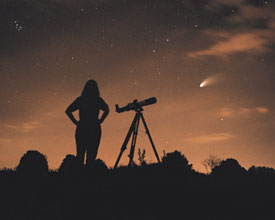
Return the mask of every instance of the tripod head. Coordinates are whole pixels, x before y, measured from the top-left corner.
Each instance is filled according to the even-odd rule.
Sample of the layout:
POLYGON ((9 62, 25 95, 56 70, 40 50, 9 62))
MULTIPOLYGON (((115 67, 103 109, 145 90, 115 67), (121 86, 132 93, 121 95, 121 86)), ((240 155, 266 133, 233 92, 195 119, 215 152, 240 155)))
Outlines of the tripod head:
POLYGON ((128 103, 126 106, 122 107, 119 107, 117 103, 115 106, 116 108, 116 112, 121 113, 125 111, 128 111, 133 110, 137 112, 140 111, 141 111, 144 109, 141 107, 149 105, 154 104, 158 101, 157 100, 155 97, 151 97, 151 98, 138 102, 138 101, 136 98, 132 103, 128 103))

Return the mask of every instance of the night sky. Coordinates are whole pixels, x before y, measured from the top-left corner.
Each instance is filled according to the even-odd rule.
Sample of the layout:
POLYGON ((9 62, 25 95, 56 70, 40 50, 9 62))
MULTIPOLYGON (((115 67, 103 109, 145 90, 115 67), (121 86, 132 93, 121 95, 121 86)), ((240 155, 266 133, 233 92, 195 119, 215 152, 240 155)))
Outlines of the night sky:
MULTIPOLYGON (((237 159, 241 165, 247 168, 253 165, 275 167, 275 28, 275 0, 187 0, 183 1, 175 0, 0 0, 0 167, 14 168, 18 163, 20 158, 27 150, 34 149, 48 156, 49 167, 56 170, 66 154, 75 154, 74 126, 64 113, 68 105, 79 95, 88 79, 95 79, 98 83, 101 95, 110 107, 110 113, 102 126, 103 133, 98 157, 104 160, 108 165, 113 167, 135 112, 115 113, 115 104, 124 105, 136 99, 141 100, 154 96, 158 99, 157 103, 145 108, 144 115, 160 156, 165 152, 180 150, 197 171, 206 172, 201 162, 211 154, 223 159, 231 157, 237 159)), ((145 129, 141 126, 137 142, 137 148, 146 149, 146 158, 148 162, 157 162, 145 133, 145 129)), ((122 165, 128 161, 129 147, 121 161, 122 165)))

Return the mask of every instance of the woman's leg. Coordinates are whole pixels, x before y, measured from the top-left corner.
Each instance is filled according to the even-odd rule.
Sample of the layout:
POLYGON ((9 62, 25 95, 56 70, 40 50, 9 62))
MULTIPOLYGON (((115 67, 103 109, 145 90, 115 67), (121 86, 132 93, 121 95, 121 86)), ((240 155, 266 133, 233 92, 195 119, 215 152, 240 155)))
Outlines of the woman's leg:
POLYGON ((92 135, 90 144, 89 145, 87 148, 86 163, 87 166, 92 166, 97 156, 99 146, 101 137, 101 127, 97 128, 93 135, 92 135))
POLYGON ((84 164, 84 160, 85 150, 82 145, 77 144, 77 157, 81 164, 83 165, 84 164))
POLYGON ((84 148, 85 144, 84 142, 83 144, 83 141, 81 137, 79 129, 76 130, 76 136, 75 134, 76 140, 76 147, 77 157, 81 164, 83 165, 84 163, 85 147, 84 148))

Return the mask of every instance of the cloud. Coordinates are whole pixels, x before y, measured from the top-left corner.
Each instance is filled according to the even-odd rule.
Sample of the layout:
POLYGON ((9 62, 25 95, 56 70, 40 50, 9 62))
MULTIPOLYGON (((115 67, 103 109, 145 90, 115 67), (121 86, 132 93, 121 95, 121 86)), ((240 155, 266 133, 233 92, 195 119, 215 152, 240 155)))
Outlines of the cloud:
POLYGON ((219 112, 219 117, 225 118, 240 117, 248 117, 252 116, 256 114, 266 114, 270 112, 270 110, 266 107, 242 107, 240 108, 222 108, 219 112))
POLYGON ((219 7, 220 7, 224 5, 229 5, 227 6, 234 5, 238 5, 243 3, 245 1, 243 0, 212 0, 211 2, 210 0, 207 6, 209 8, 214 8, 212 9, 219 7))
POLYGON ((273 13, 271 9, 269 8, 260 8, 249 5, 243 5, 245 4, 241 5, 239 9, 239 13, 237 13, 229 18, 229 21, 236 22, 236 23, 241 22, 250 21, 258 19, 262 19, 273 18, 273 13))
POLYGON ((258 107, 254 108, 240 108, 240 111, 239 112, 244 115, 249 115, 257 113, 260 114, 265 114, 269 113, 269 109, 265 107, 258 107))
POLYGON ((37 128, 41 126, 41 123, 37 121, 33 121, 29 122, 25 122, 17 124, 4 124, 4 127, 8 129, 24 132, 30 132, 37 128))
POLYGON ((14 139, 8 138, 0 138, 0 143, 8 143, 12 141, 14 139))
POLYGON ((226 7, 232 6, 232 15, 230 15, 224 20, 228 23, 229 27, 228 31, 224 32, 219 32, 209 29, 203 32, 203 34, 215 42, 207 48, 201 50, 190 52, 187 56, 194 58, 202 58, 206 56, 213 56, 220 57, 227 60, 229 56, 238 53, 248 53, 252 55, 266 53, 270 51, 269 46, 275 43, 275 14, 271 7, 257 7, 246 2, 248 1, 240 0, 214 0, 205 6, 207 9, 215 12, 226 7), (257 28, 260 21, 264 28, 257 28), (234 6, 237 10, 233 10, 234 6))
POLYGON ((230 117, 234 116, 235 115, 235 111, 233 109, 227 108, 222 108, 219 113, 219 116, 223 118, 230 117))
POLYGON ((261 114, 265 114, 269 112, 269 109, 264 107, 259 107, 255 108, 256 111, 261 114))
POLYGON ((225 141, 233 138, 234 136, 232 134, 226 133, 215 133, 213 134, 197 136, 186 139, 186 141, 191 142, 189 143, 200 144, 212 143, 216 142, 225 141))
POLYGON ((216 56, 224 58, 227 58, 227 56, 240 52, 249 52, 262 53, 268 50, 267 46, 268 42, 267 40, 260 36, 256 33, 240 33, 242 34, 237 34, 226 37, 226 38, 227 39, 218 41, 218 42, 207 49, 193 52, 189 53, 189 57, 197 58, 205 56, 216 56))

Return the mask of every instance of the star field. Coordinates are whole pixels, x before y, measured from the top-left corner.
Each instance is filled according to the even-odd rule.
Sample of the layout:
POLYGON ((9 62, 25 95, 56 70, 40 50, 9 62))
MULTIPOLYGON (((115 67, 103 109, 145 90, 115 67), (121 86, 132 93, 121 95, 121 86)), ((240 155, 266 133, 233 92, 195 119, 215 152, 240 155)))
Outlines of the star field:
MULTIPOLYGON (((63 0, 35 1, 3 0, 0 4, 1 33, 0 38, 0 69, 1 73, 0 100, 0 167, 15 167, 21 155, 28 149, 36 149, 47 155, 51 168, 57 168, 66 154, 75 153, 74 127, 66 117, 64 110, 80 94, 87 79, 94 79, 98 82, 101 94, 109 105, 111 112, 103 126, 103 134, 98 156, 112 167, 114 163, 133 116, 132 113, 117 114, 114 109, 115 104, 124 105, 136 99, 142 100, 154 96, 158 99, 157 104, 147 107, 144 113, 160 155, 164 151, 180 150, 197 169, 203 171, 202 161, 211 154, 223 158, 234 157, 245 167, 253 165, 275 166, 273 157, 275 140, 273 132, 275 128, 274 106, 275 88, 274 66, 275 32, 275 1, 247 0, 211 0, 207 1, 149 0, 93 0, 67 1, 63 0), (200 87, 203 81, 214 76, 218 78, 206 86, 200 87)), ((154 155, 148 148, 149 142, 141 133, 137 141, 137 148, 146 148, 148 160, 154 162, 154 155)))

